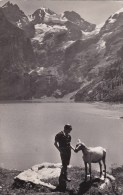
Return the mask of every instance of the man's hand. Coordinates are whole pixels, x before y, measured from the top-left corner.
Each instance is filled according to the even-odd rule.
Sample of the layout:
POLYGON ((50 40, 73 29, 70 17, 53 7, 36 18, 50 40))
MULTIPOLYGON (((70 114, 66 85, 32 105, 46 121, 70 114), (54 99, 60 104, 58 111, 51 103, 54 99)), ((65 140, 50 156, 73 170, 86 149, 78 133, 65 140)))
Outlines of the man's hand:
POLYGON ((75 148, 71 145, 71 149, 75 152, 75 148))
POLYGON ((55 146, 59 151, 60 153, 61 151, 57 142, 55 140, 54 146, 55 144, 55 146))

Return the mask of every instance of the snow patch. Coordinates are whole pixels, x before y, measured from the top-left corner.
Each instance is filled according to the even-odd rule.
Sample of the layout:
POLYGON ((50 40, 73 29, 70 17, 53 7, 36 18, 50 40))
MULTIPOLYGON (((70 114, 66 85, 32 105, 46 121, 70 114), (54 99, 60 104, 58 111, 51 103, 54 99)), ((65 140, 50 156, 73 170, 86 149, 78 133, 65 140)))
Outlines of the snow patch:
POLYGON ((93 31, 96 31, 98 34, 103 26, 104 26, 105 22, 102 23, 96 26, 95 30, 93 31))
POLYGON ((109 19, 109 23, 113 23, 117 20, 113 18, 115 15, 119 15, 119 14, 123 13, 123 8, 119 9, 118 11, 111 15, 111 17, 109 19))
POLYGON ((75 42, 76 41, 71 41, 73 40, 69 41, 63 44, 62 47, 64 49, 68 48, 69 46, 75 42))
POLYGON ((103 38, 106 42, 106 39, 113 33, 111 32, 107 32, 109 33, 105 33, 102 37, 102 40, 103 38))
POLYGON ((38 67, 37 66, 36 71, 38 74, 42 74, 44 70, 44 67, 38 67))
POLYGON ((38 67, 35 69, 29 70, 31 71, 27 74, 35 74, 35 73, 39 75, 53 75, 51 76, 59 77, 59 75, 56 67, 47 67, 49 68, 42 67, 38 67))
POLYGON ((53 22, 51 23, 58 24, 63 24, 68 21, 67 20, 66 18, 58 17, 58 15, 54 14, 53 15, 45 14, 44 21, 46 23, 53 22))
POLYGON ((24 25, 29 23, 29 22, 28 18, 24 17, 20 20, 20 18, 17 23, 16 21, 16 25, 20 28, 22 29, 23 27, 23 23, 24 25))
POLYGON ((40 14, 42 9, 47 15, 46 9, 47 11, 47 8, 43 7, 39 8, 41 9, 40 12, 40 14))
POLYGON ((37 67, 37 68, 30 71, 29 74, 36 73, 39 75, 40 75, 44 72, 45 68, 43 67, 37 67))
POLYGON ((39 24, 35 25, 36 34, 34 38, 32 40, 36 41, 34 40, 36 40, 41 43, 42 42, 45 35, 45 33, 62 33, 66 31, 67 31, 67 27, 65 26, 56 25, 52 26, 45 24, 39 24))
POLYGON ((104 49, 105 49, 106 45, 106 42, 102 39, 97 43, 97 47, 96 48, 98 51, 99 52, 104 49))
MULTIPOLYGON (((47 10, 47 8, 40 8, 40 15, 41 13, 42 9, 45 14, 44 17, 44 22, 46 23, 50 23, 51 22, 55 24, 63 24, 67 21, 68 21, 65 16, 64 18, 63 15, 60 14, 60 15, 53 13, 54 14, 49 14, 47 10)), ((42 16, 41 14, 40 18, 42 16)))
POLYGON ((108 18, 110 19, 108 20, 110 24, 117 22, 116 21, 116 19, 114 19, 111 17, 112 18, 108 18))
POLYGON ((30 15, 28 16, 27 16, 29 21, 32 22, 35 18, 35 16, 30 15))
POLYGON ((81 31, 83 36, 82 37, 83 40, 90 38, 95 35, 97 35, 100 31, 104 24, 105 23, 100 23, 102 24, 97 25, 95 29, 96 30, 94 30, 90 32, 81 31))
POLYGON ((22 28, 22 24, 20 20, 17 22, 16 23, 19 28, 22 28))
POLYGON ((27 17, 23 17, 22 20, 24 22, 28 24, 28 18, 27 17))
POLYGON ((65 13, 64 12, 60 14, 60 18, 64 19, 67 23, 68 19, 65 17, 65 13))
POLYGON ((106 47, 106 41, 108 37, 113 33, 111 32, 107 33, 105 33, 102 37, 97 44, 97 45, 96 49, 98 50, 99 53, 102 49, 103 51, 106 47))
POLYGON ((85 40, 92 37, 94 35, 96 35, 95 31, 90 32, 86 32, 82 30, 81 29, 82 35, 82 40, 85 40))

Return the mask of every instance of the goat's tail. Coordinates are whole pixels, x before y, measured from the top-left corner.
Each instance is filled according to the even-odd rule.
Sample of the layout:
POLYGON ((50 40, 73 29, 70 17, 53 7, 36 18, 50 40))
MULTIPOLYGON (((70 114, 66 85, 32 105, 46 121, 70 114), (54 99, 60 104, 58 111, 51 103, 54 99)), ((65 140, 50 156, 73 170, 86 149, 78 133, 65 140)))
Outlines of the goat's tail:
POLYGON ((106 150, 104 148, 103 153, 103 160, 106 160, 106 150))

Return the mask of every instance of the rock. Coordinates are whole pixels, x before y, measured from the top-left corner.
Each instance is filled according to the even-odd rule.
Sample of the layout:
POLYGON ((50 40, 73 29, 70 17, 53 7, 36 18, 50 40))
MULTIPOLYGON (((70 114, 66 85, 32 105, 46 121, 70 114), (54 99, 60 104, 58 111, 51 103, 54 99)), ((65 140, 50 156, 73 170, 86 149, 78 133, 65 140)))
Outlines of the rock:
POLYGON ((107 173, 107 177, 105 178, 102 177, 100 180, 101 182, 101 184, 98 188, 99 193, 102 194, 103 194, 113 191, 113 185, 112 184, 114 183, 115 179, 113 176, 107 173))
POLYGON ((37 185, 41 185, 47 187, 51 189, 55 189, 57 187, 49 183, 47 183, 41 180, 45 180, 53 178, 59 177, 61 170, 61 166, 60 164, 46 163, 41 163, 43 164, 36 165, 34 166, 30 169, 24 171, 14 178, 16 183, 21 182, 19 183, 24 182, 29 183, 27 182, 37 185))
POLYGON ((112 182, 115 181, 115 177, 114 176, 107 173, 106 174, 107 178, 109 178, 112 182))
POLYGON ((99 191, 100 193, 104 193, 110 191, 111 191, 112 185, 110 179, 106 178, 103 183, 99 186, 99 191))

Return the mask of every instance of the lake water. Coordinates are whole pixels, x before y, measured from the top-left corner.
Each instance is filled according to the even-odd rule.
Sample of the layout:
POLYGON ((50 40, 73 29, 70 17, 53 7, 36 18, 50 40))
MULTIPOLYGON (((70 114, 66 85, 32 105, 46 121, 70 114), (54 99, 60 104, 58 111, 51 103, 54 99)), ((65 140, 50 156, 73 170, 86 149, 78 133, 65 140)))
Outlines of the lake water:
MULTIPOLYGON (((34 165, 44 162, 52 162, 56 163, 61 161, 57 150, 54 146, 54 140, 55 134, 63 129, 64 124, 69 123, 73 126, 73 131, 71 132, 72 138, 72 144, 74 147, 79 137, 87 146, 104 146, 107 150, 107 164, 108 168, 115 164, 119 165, 123 165, 123 119, 119 119, 120 116, 122 116, 122 110, 113 110, 103 109, 98 107, 93 104, 79 103, 11 103, 7 104, 3 103, 5 104, 0 104, 0 166, 6 168, 13 169, 17 169, 21 170, 29 168, 34 165)), ((72 151, 71 164, 74 165, 83 165, 82 158, 82 153, 80 152, 77 154, 72 151)))

